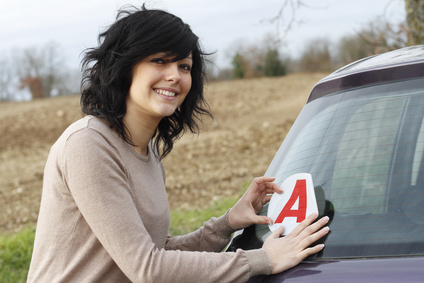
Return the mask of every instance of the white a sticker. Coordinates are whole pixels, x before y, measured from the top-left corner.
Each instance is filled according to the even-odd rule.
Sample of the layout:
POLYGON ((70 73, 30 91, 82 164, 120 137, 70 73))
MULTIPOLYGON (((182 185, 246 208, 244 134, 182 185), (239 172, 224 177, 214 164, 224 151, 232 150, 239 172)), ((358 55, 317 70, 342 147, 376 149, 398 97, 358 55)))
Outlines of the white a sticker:
POLYGON ((311 174, 305 173, 298 173, 300 174, 295 174, 289 177, 281 184, 282 194, 274 193, 269 203, 267 215, 269 217, 273 220, 274 224, 269 226, 270 230, 274 231, 283 225, 284 229, 283 235, 287 235, 289 233, 301 222, 309 215, 313 213, 318 213, 318 208, 311 174))

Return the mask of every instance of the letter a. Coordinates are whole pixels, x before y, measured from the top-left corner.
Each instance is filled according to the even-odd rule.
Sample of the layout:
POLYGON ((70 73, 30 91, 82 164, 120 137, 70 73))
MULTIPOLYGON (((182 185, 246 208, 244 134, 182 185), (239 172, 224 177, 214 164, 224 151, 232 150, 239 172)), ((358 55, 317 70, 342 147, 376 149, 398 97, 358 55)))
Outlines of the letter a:
POLYGON ((307 204, 307 194, 306 179, 301 179, 296 181, 295 187, 292 194, 290 198, 284 207, 281 211, 276 220, 275 223, 282 223, 286 217, 295 217, 297 218, 296 222, 299 223, 304 220, 306 216, 307 204), (299 202, 298 209, 292 209, 297 199, 299 202))

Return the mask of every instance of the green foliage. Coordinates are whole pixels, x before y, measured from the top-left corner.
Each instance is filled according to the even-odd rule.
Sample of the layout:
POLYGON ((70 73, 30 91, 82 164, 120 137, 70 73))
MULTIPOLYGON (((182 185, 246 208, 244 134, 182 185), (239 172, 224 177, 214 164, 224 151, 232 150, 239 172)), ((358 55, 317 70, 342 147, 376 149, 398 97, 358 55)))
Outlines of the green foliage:
POLYGON ((265 57, 264 72, 265 76, 271 77, 276 76, 281 76, 286 74, 286 69, 284 65, 279 57, 279 54, 277 49, 273 48, 274 49, 269 49, 265 57))
POLYGON ((35 227, 28 227, 13 235, 4 235, 0 236, 0 282, 9 283, 26 282, 27 273, 28 271, 32 254, 35 231, 35 227))
POLYGON ((286 68, 281 59, 280 58, 278 50, 275 48, 268 48, 266 52, 262 51, 258 48, 252 47, 246 50, 238 52, 234 56, 232 61, 233 71, 233 78, 239 79, 246 78, 266 76, 270 77, 275 76, 281 76, 286 74, 286 68))
POLYGON ((240 79, 245 77, 246 73, 246 62, 244 58, 240 53, 236 53, 232 61, 233 70, 233 74, 234 78, 240 79))

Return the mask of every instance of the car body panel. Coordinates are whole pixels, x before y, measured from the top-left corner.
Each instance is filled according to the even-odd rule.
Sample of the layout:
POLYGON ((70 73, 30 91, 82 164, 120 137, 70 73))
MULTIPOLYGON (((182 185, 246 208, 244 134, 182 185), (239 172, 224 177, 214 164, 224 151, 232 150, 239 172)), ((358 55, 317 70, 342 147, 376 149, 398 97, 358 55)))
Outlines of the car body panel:
POLYGON ((424 45, 419 45, 393 51, 388 53, 372 56, 352 63, 336 71, 318 82, 314 87, 309 95, 307 103, 326 95, 356 87, 385 82, 410 78, 424 77, 424 45))
POLYGON ((424 257, 405 257, 403 258, 383 258, 361 259, 333 260, 323 261, 303 262, 297 266, 283 273, 269 276, 259 276, 251 278, 248 282, 251 283, 270 282, 329 282, 424 282, 423 274, 424 262, 424 257))

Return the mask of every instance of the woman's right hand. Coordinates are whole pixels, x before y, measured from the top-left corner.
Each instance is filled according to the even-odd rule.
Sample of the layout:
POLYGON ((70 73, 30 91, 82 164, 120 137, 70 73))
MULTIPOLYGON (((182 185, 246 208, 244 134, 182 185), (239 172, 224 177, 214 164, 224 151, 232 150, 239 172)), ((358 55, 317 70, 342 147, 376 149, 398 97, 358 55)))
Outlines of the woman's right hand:
POLYGON ((312 214, 303 221, 290 233, 284 237, 281 237, 285 227, 281 227, 273 232, 264 242, 263 248, 266 252, 271 262, 271 273, 274 274, 284 271, 298 264, 307 257, 320 251, 324 248, 324 244, 319 244, 313 247, 308 247, 312 244, 324 236, 330 231, 328 227, 321 228, 328 223, 329 219, 328 217, 324 217, 314 223, 313 223, 318 216, 316 214, 312 214))

